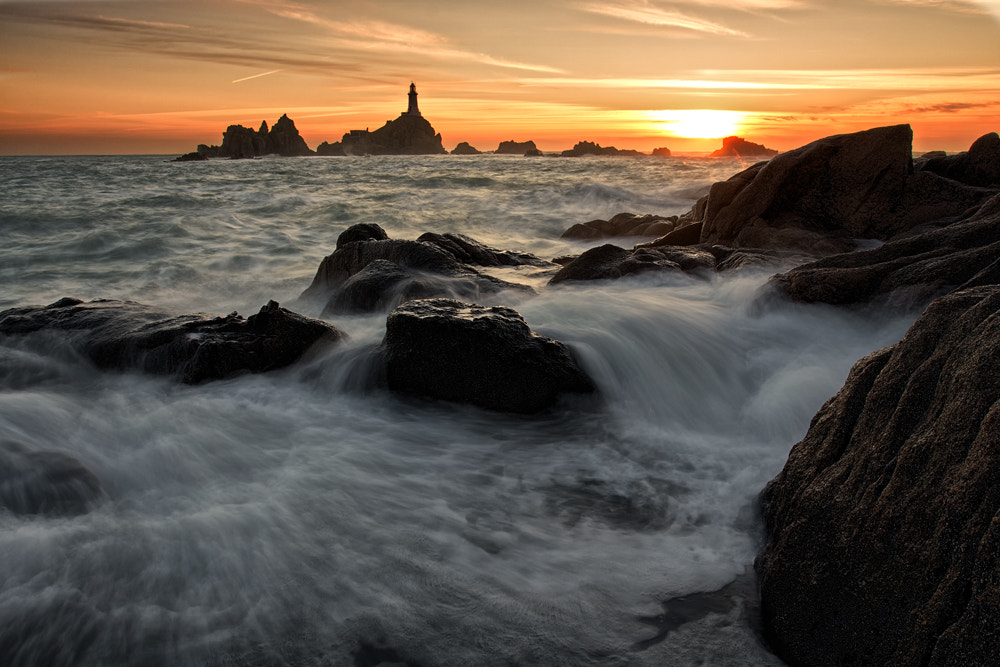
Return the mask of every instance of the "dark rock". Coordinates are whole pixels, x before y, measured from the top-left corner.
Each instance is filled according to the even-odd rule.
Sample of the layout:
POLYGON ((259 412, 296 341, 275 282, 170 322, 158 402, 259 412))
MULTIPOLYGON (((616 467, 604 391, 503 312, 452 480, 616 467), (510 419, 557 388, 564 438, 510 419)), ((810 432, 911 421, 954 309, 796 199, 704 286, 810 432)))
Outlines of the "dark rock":
POLYGON ((910 301, 925 303, 934 297, 964 284, 978 275, 980 283, 990 275, 989 268, 1000 256, 1000 195, 996 195, 966 218, 943 227, 891 241, 877 248, 827 257, 800 266, 772 278, 770 285, 795 300, 809 303, 818 302, 841 305, 867 302, 878 296, 905 289, 910 301))
POLYGON ((179 156, 172 161, 179 162, 200 161, 204 161, 209 159, 208 155, 198 152, 192 152, 179 156))
POLYGON ((408 298, 438 296, 475 300, 488 298, 509 290, 530 294, 534 291, 527 286, 509 282, 478 272, 470 263, 491 266, 528 264, 546 267, 550 264, 531 255, 495 250, 461 235, 425 235, 428 240, 401 240, 382 238, 385 233, 379 226, 370 224, 352 227, 341 234, 335 252, 323 259, 311 285, 303 292, 300 298, 325 301, 324 316, 341 312, 356 312, 367 305, 375 309, 390 308, 408 298), (383 264, 351 280, 378 259, 397 266, 391 270, 383 264), (366 290, 374 290, 366 295, 361 293, 366 290), (463 259, 457 259, 453 251, 463 259))
POLYGON ((234 159, 249 159, 270 154, 285 156, 303 156, 313 154, 299 134, 292 120, 283 114, 272 128, 268 129, 266 121, 262 121, 261 125, 257 131, 240 125, 230 125, 224 133, 221 147, 199 145, 198 152, 208 157, 224 157, 234 159))
POLYGON ((480 155, 482 152, 472 146, 467 142, 461 142, 450 153, 454 155, 480 155))
POLYGON ((344 335, 330 324, 293 313, 271 301, 256 314, 245 319, 235 313, 222 317, 203 314, 184 315, 128 301, 63 299, 51 305, 15 308, 0 312, 0 334, 19 335, 48 331, 65 331, 71 344, 101 368, 140 370, 149 373, 175 376, 189 384, 227 377, 247 372, 260 373, 286 366, 297 360, 314 345, 337 343, 344 335))
POLYGON ((765 157, 774 156, 778 154, 777 150, 770 149, 760 144, 753 143, 736 136, 732 136, 723 138, 723 147, 710 154, 710 157, 765 157))
POLYGON ((503 154, 524 155, 528 153, 540 153, 533 141, 518 142, 511 140, 500 142, 495 152, 497 154, 503 154))
POLYGON ((304 156, 314 154, 300 135, 293 122, 287 115, 282 115, 272 128, 268 132, 266 123, 263 123, 258 133, 266 135, 267 139, 265 146, 266 153, 284 156, 304 156))
POLYGON ((567 264, 554 275, 549 284, 556 284, 566 281, 601 280, 614 279, 641 272, 658 271, 694 271, 700 269, 714 269, 716 261, 711 253, 699 248, 666 247, 660 248, 639 248, 628 250, 608 243, 589 250, 567 264))
POLYGON ((264 154, 266 138, 261 136, 255 131, 240 125, 229 125, 223 135, 223 141, 219 151, 219 156, 233 159, 251 159, 264 154))
POLYGON ((665 147, 659 147, 653 149, 652 154, 655 157, 670 157, 671 153, 670 149, 665 147))
POLYGON ((743 247, 796 249, 823 255, 853 250, 856 238, 885 240, 897 234, 948 215, 958 215, 987 198, 991 191, 959 184, 924 170, 913 177, 911 153, 912 131, 907 124, 824 138, 756 165, 712 187, 704 210, 701 242, 743 247))
POLYGON ((408 394, 470 404, 496 411, 531 414, 552 407, 562 393, 591 393, 596 389, 589 377, 581 370, 564 344, 532 332, 519 314, 510 308, 478 306, 447 299, 412 301, 395 309, 387 319, 385 337, 380 348, 389 389, 408 394))
POLYGON ((702 226, 701 222, 682 225, 677 227, 672 231, 651 242, 637 245, 636 247, 682 246, 697 245, 700 241, 702 226))
POLYGON ((955 292, 934 301, 898 344, 870 355, 855 364, 843 388, 816 414, 804 439, 792 449, 786 466, 761 494, 768 541, 756 564, 760 585, 763 617, 770 646, 791 665, 965 665, 994 663, 1000 652, 1000 403, 1000 286, 988 285, 955 292))
POLYGON ((639 151, 628 149, 618 149, 612 146, 602 147, 598 144, 588 141, 581 141, 576 144, 573 149, 566 150, 561 153, 561 157, 580 157, 589 155, 596 156, 634 156, 643 155, 639 151))
POLYGON ((346 156, 343 146, 340 142, 329 143, 325 141, 318 146, 315 153, 319 156, 346 156))
POLYGON ((430 122, 421 116, 403 113, 396 120, 388 121, 380 128, 371 132, 367 130, 353 130, 343 135, 340 143, 345 155, 412 155, 443 154, 447 152, 442 143, 441 135, 435 131, 430 122))
POLYGON ((17 442, 0 442, 0 510, 5 510, 17 515, 44 515, 63 516, 84 514, 104 498, 104 492, 97 477, 74 457, 55 451, 32 451, 17 442))
POLYGON ((922 170, 935 173, 946 178, 958 181, 969 185, 995 188, 1000 187, 1000 134, 993 132, 982 136, 973 143, 969 150, 952 156, 933 154, 926 154, 921 165, 922 170))
POLYGON ((609 220, 603 220, 599 219, 573 225, 562 234, 560 238, 566 238, 582 240, 592 240, 612 237, 635 236, 661 236, 673 230, 678 222, 678 216, 660 216, 651 214, 641 215, 625 212, 614 216, 609 220))

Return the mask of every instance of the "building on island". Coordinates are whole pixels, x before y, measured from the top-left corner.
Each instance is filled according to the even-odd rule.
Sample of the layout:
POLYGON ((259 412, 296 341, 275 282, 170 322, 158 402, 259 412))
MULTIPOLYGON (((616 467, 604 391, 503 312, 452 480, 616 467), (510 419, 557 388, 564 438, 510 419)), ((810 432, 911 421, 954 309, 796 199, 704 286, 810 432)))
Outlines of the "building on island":
POLYGON ((408 96, 409 100, 408 105, 408 110, 401 115, 422 117, 418 107, 417 98, 417 93, 415 88, 415 84, 411 82, 408 96))

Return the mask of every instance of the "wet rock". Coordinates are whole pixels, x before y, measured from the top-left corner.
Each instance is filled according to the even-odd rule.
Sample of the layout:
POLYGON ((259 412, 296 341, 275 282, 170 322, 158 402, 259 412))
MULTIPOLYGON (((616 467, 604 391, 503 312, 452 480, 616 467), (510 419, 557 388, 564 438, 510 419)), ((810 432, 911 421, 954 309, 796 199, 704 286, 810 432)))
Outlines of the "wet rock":
POLYGON ((472 146, 467 142, 461 142, 450 153, 454 155, 480 155, 482 152, 472 146))
POLYGON ((190 152, 175 158, 171 161, 178 162, 203 161, 209 160, 208 156, 199 152, 190 152))
POLYGON ((611 237, 638 236, 662 236, 674 230, 678 223, 678 216, 660 216, 651 214, 641 215, 626 212, 615 215, 609 220, 598 219, 573 225, 562 234, 561 238, 584 240, 593 240, 611 237))
POLYGON ((757 144, 735 136, 732 136, 723 138, 723 147, 711 153, 709 157, 768 157, 777 155, 779 151, 767 148, 761 144, 757 144))
POLYGON ((550 284, 557 284, 566 281, 578 281, 615 279, 642 272, 660 271, 689 272, 701 269, 714 269, 717 262, 711 253, 701 248, 669 247, 640 247, 630 250, 609 244, 590 249, 565 265, 550 280, 550 284))
POLYGON ((805 665, 864 664, 896 665, 991 664, 1000 653, 1000 406, 1000 287, 992 285, 957 291, 934 301, 899 343, 858 361, 842 388, 815 416, 804 439, 793 448, 784 469, 761 494, 768 542, 757 560, 764 622, 770 645, 788 663, 805 665))
POLYGON ((389 310, 409 298, 438 296, 478 301, 491 299, 506 291, 533 294, 532 288, 481 273, 468 263, 457 258, 487 266, 516 265, 526 264, 547 266, 551 264, 531 255, 497 250, 464 236, 452 234, 426 234, 416 241, 384 238, 385 232, 376 224, 352 226, 338 237, 337 250, 323 260, 312 283, 301 295, 302 299, 321 300, 326 304, 323 310, 324 316, 343 312, 361 312, 364 307, 389 310), (383 262, 367 270, 369 264, 383 262))
POLYGON ((868 302, 881 295, 888 295, 898 291, 915 304, 922 304, 975 278, 982 284, 997 280, 988 271, 1000 257, 1000 194, 985 203, 966 218, 942 227, 898 239, 873 249, 831 256, 807 263, 772 278, 769 285, 795 300, 808 303, 819 302, 840 305, 868 302))
POLYGON ((673 230, 667 233, 653 241, 644 244, 640 244, 635 247, 685 246, 698 245, 700 242, 702 227, 702 223, 698 222, 683 225, 679 225, 673 230))
POLYGON ((539 150, 533 141, 529 140, 524 142, 519 142, 512 140, 500 142, 497 149, 493 152, 497 154, 530 155, 540 154, 539 150))
POLYGON ((924 170, 914 175, 911 153, 912 131, 907 124, 824 138, 756 165, 711 188, 702 218, 701 242, 740 247, 795 249, 822 255, 854 250, 856 238, 885 240, 917 226, 943 217, 959 215, 991 196, 991 191, 958 183, 924 170))
POLYGON ((0 511, 5 510, 16 515, 40 515, 67 516, 83 514, 103 499, 104 493, 100 483, 96 476, 74 457, 55 451, 32 451, 17 442, 0 442, 0 511))
POLYGON ((532 332, 517 311, 504 307, 485 307, 448 299, 413 300, 395 309, 387 319, 385 336, 380 347, 388 389, 393 391, 436 399, 470 404, 490 410, 527 414, 539 412, 554 405, 563 393, 592 393, 595 389, 593 382, 579 367, 565 344, 532 332))
POLYGON ((671 150, 666 147, 658 147, 654 148, 651 154, 655 157, 671 157, 671 150))
POLYGON ((290 365, 315 345, 338 343, 344 335, 330 324, 298 315, 271 301, 256 314, 246 319, 234 313, 223 317, 204 314, 182 314, 128 301, 98 300, 87 302, 67 298, 50 305, 15 308, 0 312, 0 334, 23 335, 44 332, 64 332, 69 343, 101 368, 126 370, 133 369, 149 373, 174 376, 190 384, 246 373, 264 372, 290 365))
POLYGON ((582 141, 575 144, 574 148, 562 151, 561 157, 605 156, 638 156, 643 154, 639 151, 630 149, 619 149, 613 146, 609 146, 603 147, 594 142, 588 141, 582 141))

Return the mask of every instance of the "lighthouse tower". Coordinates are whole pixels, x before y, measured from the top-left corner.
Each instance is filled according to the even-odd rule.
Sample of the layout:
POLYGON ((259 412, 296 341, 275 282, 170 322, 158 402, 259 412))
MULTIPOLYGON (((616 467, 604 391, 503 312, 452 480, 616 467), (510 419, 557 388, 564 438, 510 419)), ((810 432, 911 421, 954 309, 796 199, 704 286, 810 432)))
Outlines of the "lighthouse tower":
POLYGON ((404 115, 421 117, 422 115, 419 110, 417 100, 417 93, 415 88, 415 84, 411 81, 408 97, 409 99, 408 108, 404 115))

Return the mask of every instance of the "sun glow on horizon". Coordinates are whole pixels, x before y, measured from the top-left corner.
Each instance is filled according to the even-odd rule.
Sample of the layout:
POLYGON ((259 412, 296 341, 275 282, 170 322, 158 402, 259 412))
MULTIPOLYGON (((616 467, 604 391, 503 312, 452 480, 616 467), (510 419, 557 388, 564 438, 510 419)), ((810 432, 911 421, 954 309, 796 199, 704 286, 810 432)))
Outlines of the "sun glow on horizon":
POLYGON ((743 126, 743 122, 748 115, 747 113, 727 110, 701 109, 697 110, 664 110, 651 112, 651 119, 657 123, 660 130, 668 135, 682 138, 699 139, 711 139, 737 135, 743 126))

